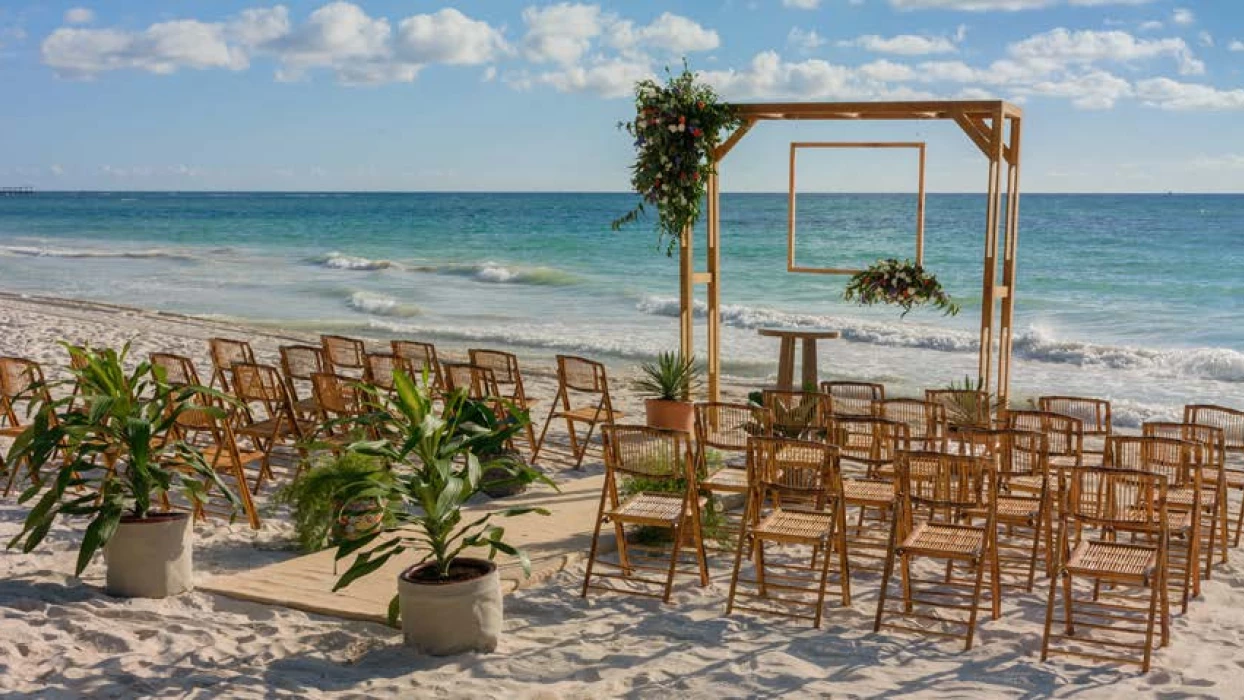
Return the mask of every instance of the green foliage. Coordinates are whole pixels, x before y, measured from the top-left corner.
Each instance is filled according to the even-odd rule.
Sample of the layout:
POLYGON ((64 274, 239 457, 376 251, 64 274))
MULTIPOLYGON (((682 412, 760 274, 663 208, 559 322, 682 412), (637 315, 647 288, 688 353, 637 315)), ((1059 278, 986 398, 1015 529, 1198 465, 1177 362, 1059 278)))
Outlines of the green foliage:
POLYGON ((634 385, 638 391, 653 398, 674 401, 689 401, 694 393, 702 386, 701 369, 693 357, 684 356, 681 352, 661 352, 655 363, 645 363, 641 365, 642 378, 636 381, 634 385))
POLYGON ((667 69, 667 79, 664 84, 651 80, 639 81, 635 88, 636 117, 632 120, 618 125, 634 138, 636 155, 632 170, 631 185, 643 199, 635 208, 612 223, 614 231, 639 219, 647 206, 656 206, 659 241, 665 242, 667 255, 671 255, 683 232, 692 228, 699 219, 709 177, 715 173, 714 150, 723 131, 737 127, 741 123, 732 105, 721 103, 711 87, 697 81, 695 74, 685 64, 682 72, 675 76, 667 69))
POLYGON ((852 276, 843 294, 844 301, 854 301, 865 306, 880 304, 896 305, 903 309, 901 316, 905 316, 914 307, 927 305, 944 311, 945 315, 957 315, 961 307, 951 299, 935 276, 925 271, 923 267, 908 260, 885 259, 852 276))
POLYGON ((1002 407, 995 394, 986 393, 983 398, 976 393, 984 390, 984 383, 979 377, 975 379, 966 375, 961 385, 953 381, 946 388, 960 393, 949 395, 944 401, 948 421, 953 425, 966 426, 989 427, 991 415, 1002 407))
MULTIPOLYGON (((296 479, 279 489, 274 495, 274 503, 288 505, 291 509, 300 548, 305 551, 316 551, 326 546, 340 544, 332 539, 334 524, 342 516, 344 504, 341 493, 344 487, 361 479, 371 478, 383 483, 391 482, 393 477, 381 459, 353 452, 345 452, 316 462, 296 479)), ((385 526, 392 526, 391 518, 385 526)))
POLYGON ((31 425, 16 438, 8 456, 9 464, 27 463, 34 476, 32 485, 19 496, 19 503, 35 502, 20 532, 7 545, 29 553, 47 536, 57 516, 88 518, 74 574, 80 575, 97 551, 108 543, 124 515, 145 519, 164 494, 178 488, 195 505, 203 502, 211 488, 220 493, 236 508, 240 501, 222 482, 197 448, 183 441, 169 439, 170 430, 180 416, 191 409, 220 417, 224 412, 210 403, 225 397, 202 386, 170 386, 159 369, 144 361, 128 372, 125 368, 128 344, 119 353, 113 349, 89 350, 66 346, 80 367, 74 368, 72 381, 62 383, 66 390, 76 382, 79 407, 71 407, 69 398, 41 400, 31 425))
MULTIPOLYGON (((524 483, 540 481, 556 487, 543 473, 515 459, 490 461, 481 456, 518 434, 529 422, 527 413, 506 402, 470 400, 461 389, 445 397, 441 409, 436 408, 431 392, 400 371, 395 374, 395 396, 362 386, 368 397, 368 412, 358 420, 384 438, 350 444, 348 451, 379 458, 393 468, 392 479, 365 475, 343 486, 339 493, 345 506, 358 502, 382 502, 392 523, 387 527, 339 544, 336 555, 337 561, 356 553, 354 561, 338 580, 333 590, 339 590, 382 567, 392 557, 416 546, 421 555, 418 564, 431 564, 439 578, 447 578, 453 561, 470 549, 485 548, 491 560, 498 552, 518 557, 525 572, 531 571, 527 555, 504 541, 505 529, 493 523, 493 517, 508 517, 529 513, 550 514, 544 508, 516 507, 485 514, 464 523, 463 505, 483 488, 483 470, 497 466, 509 474, 509 478, 524 483), (499 402, 505 419, 492 412, 499 402)), ((397 607, 390 605, 390 622, 396 622, 397 607)))

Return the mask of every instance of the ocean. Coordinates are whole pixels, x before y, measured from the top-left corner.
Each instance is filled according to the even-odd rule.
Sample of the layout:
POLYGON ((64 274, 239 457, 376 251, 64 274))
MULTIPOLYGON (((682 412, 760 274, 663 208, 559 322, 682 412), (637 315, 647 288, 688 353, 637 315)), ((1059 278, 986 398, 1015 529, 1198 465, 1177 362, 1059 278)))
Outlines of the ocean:
MULTIPOLYGON (((614 366, 629 366, 677 345, 677 259, 666 257, 647 221, 617 233, 608 224, 634 201, 626 194, 45 193, 0 199, 0 291, 87 299, 318 332, 338 332, 376 338, 428 338, 451 347, 494 346, 549 360, 559 351, 597 357, 614 366)), ((1071 195, 1033 194, 1022 197, 1012 394, 1019 399, 1047 392, 1109 397, 1119 426, 1176 416, 1184 402, 1212 402, 1244 407, 1244 195, 1071 195)), ((842 339, 821 345, 821 376, 885 381, 896 395, 963 379, 975 372, 985 197, 934 193, 927 200, 925 264, 964 307, 957 318, 918 310, 901 319, 893 308, 859 308, 840 299, 845 277, 786 273, 786 195, 726 193, 723 197, 723 373, 759 385, 776 373, 777 341, 758 337, 755 328, 768 325, 825 326, 842 330, 842 339)), ((804 266, 863 266, 880 257, 911 257, 914 251, 915 197, 895 194, 800 194, 797 260, 804 266)))

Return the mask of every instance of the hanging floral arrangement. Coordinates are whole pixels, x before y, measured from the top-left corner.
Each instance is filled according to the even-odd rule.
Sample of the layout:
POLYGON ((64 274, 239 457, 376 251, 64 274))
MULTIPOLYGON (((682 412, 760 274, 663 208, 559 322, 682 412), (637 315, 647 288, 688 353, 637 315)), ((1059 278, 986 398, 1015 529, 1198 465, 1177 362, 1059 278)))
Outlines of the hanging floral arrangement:
POLYGON ((914 307, 927 306, 942 310, 945 315, 957 315, 961 307, 951 299, 935 276, 909 260, 885 259, 852 276, 843 294, 844 301, 854 301, 865 306, 880 304, 896 305, 903 309, 901 316, 906 316, 914 307))
POLYGON ((664 84, 651 80, 638 81, 635 90, 636 115, 633 121, 620 123, 619 127, 634 137, 636 155, 632 170, 631 186, 642 198, 637 207, 611 223, 614 231, 639 219, 649 207, 656 207, 659 241, 666 244, 666 254, 671 256, 684 231, 695 225, 700 217, 708 179, 715 171, 714 150, 723 131, 735 128, 741 123, 730 104, 721 103, 711 87, 697 81, 695 74, 686 65, 678 76, 671 73, 664 84))

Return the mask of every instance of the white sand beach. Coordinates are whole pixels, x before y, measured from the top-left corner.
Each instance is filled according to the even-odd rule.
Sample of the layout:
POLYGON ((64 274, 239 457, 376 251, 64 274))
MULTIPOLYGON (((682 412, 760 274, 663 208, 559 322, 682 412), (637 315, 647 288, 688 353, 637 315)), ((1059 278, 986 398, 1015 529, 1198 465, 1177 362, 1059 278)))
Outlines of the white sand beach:
MULTIPOLYGON (((828 606, 823 627, 742 613, 724 616, 730 556, 712 556, 713 584, 700 590, 689 577, 679 579, 672 604, 615 594, 579 598, 582 565, 506 597, 506 633, 497 652, 445 658, 420 657, 400 645, 400 633, 380 625, 342 620, 196 592, 161 601, 115 599, 102 593, 102 562, 95 562, 80 581, 71 577, 79 532, 59 521, 43 546, 31 555, 0 549, 0 688, 8 697, 286 697, 538 698, 927 697, 1239 697, 1244 686, 1244 553, 1234 549, 1231 563, 1217 568, 1186 615, 1175 614, 1170 645, 1155 654, 1153 671, 1143 676, 1135 668, 1088 664, 1066 659, 1038 661, 1047 582, 1040 578, 1034 594, 1006 592, 1001 620, 982 622, 975 648, 964 653, 958 643, 871 629, 879 576, 858 572, 852 610, 828 606)), ((218 335, 250 338, 263 361, 291 338, 270 329, 233 328, 218 322, 87 303, 0 296, 0 353, 37 359, 50 369, 65 362, 58 340, 115 346, 130 339, 138 356, 157 350, 184 353, 206 363, 206 339, 218 335)), ((196 576, 201 580, 294 557, 291 528, 274 512, 266 511, 261 530, 211 521, 196 525, 196 576)), ((10 498, 0 503, 0 542, 18 533, 26 509, 10 498)), ((550 356, 545 366, 529 368, 529 393, 546 402, 553 396, 550 356)), ((613 381, 623 409, 639 414, 640 404, 620 375, 613 381)), ((600 473, 599 459, 589 458, 587 471, 600 473)))

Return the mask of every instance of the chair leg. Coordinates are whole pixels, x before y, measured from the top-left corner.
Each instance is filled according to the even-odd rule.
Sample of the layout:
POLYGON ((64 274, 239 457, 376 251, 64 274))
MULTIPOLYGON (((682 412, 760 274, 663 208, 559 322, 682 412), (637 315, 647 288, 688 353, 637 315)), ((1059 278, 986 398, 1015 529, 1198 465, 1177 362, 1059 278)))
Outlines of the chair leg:
POLYGON ((633 574, 633 570, 629 562, 628 547, 626 540, 624 527, 622 523, 615 520, 613 524, 616 538, 619 558, 619 564, 624 576, 629 577, 633 574))
POLYGON ((557 406, 557 401, 560 397, 560 390, 559 396, 554 398, 539 437, 534 446, 531 461, 533 465, 537 462, 538 456, 546 436, 549 426, 555 415, 557 406))
MULTIPOLYGON (((1242 499, 1237 519, 1233 542, 1232 546, 1237 548, 1240 546, 1241 536, 1241 529, 1244 528, 1244 501, 1242 499)), ((1243 495, 1244 493, 1244 488, 1239 489, 1243 495)))
POLYGON ((910 570, 911 567, 910 556, 902 553, 899 558, 901 581, 901 586, 905 613, 910 613, 913 611, 911 577, 910 570))
POLYGON ((879 632, 880 630, 885 607, 888 585, 892 576, 895 564, 894 560, 897 555, 892 545, 888 551, 885 564, 883 570, 883 575, 879 592, 878 604, 874 622, 874 632, 879 632))
POLYGON ((753 545, 755 555, 756 563, 757 585, 761 596, 768 596, 768 591, 765 576, 765 571, 764 540, 760 538, 755 538, 753 545))
POLYGON ((589 588, 590 580, 596 559, 596 555, 598 550, 598 544, 602 522, 603 519, 598 515, 590 548, 581 596, 586 598, 589 588))
POLYGON ((1148 620, 1146 626, 1145 641, 1143 653, 1142 669, 1142 673, 1147 673, 1149 669, 1152 650, 1153 648, 1153 635, 1157 613, 1159 594, 1158 586, 1155 581, 1151 588, 1148 620))
POLYGON ((686 523, 684 518, 682 522, 675 526, 673 536, 673 540, 671 556, 663 598, 663 602, 669 603, 672 592, 673 583, 677 568, 679 554, 681 550, 682 540, 685 533, 685 527, 686 523))
POLYGON ((1033 541, 1029 559, 1029 563, 1027 580, 1025 588, 1025 593, 1032 593, 1034 588, 1036 564, 1043 531, 1044 519, 1040 512, 1034 523, 1033 541))
MULTIPOLYGON (((838 507, 837 525, 835 534, 839 557, 839 562, 841 581, 842 605, 846 607, 851 607, 851 585, 849 559, 846 538, 846 524, 843 507, 838 507)), ((827 559, 830 553, 826 552, 827 559)))
POLYGON ((588 424, 589 426, 586 434, 581 444, 577 449, 576 459, 574 467, 577 471, 582 469, 582 463, 588 449, 589 449, 592 436, 597 424, 593 421, 588 424))
POLYGON ((965 650, 971 650, 974 639, 974 635, 979 609, 979 602, 983 585, 983 580, 985 569, 988 563, 984 558, 975 560, 976 574, 972 597, 971 607, 969 614, 967 636, 965 650))
POLYGON ((1064 573, 1062 582, 1064 599, 1064 631, 1066 636, 1074 636, 1075 632, 1074 623, 1073 596, 1073 582, 1070 573, 1064 573))
POLYGON ((814 627, 819 629, 823 613, 824 603, 831 558, 829 548, 832 541, 832 531, 830 536, 826 538, 824 542, 825 552, 821 568, 818 593, 814 619, 814 627))
POLYGON ((1054 611, 1056 603, 1056 595, 1058 588, 1058 573, 1050 577, 1050 588, 1046 608, 1045 622, 1042 640, 1041 655, 1041 661, 1047 661, 1049 653, 1049 645, 1053 620, 1054 611))
POLYGON ((734 600, 736 595, 744 549, 747 547, 747 540, 749 536, 748 529, 750 524, 749 519, 745 518, 740 524, 740 528, 736 548, 735 558, 727 600, 726 614, 730 615, 733 610, 734 600))
POLYGON ((990 547, 990 551, 989 555, 991 566, 990 572, 991 588, 992 610, 992 619, 996 620, 1001 618, 1001 598, 1000 565, 996 540, 990 547))

